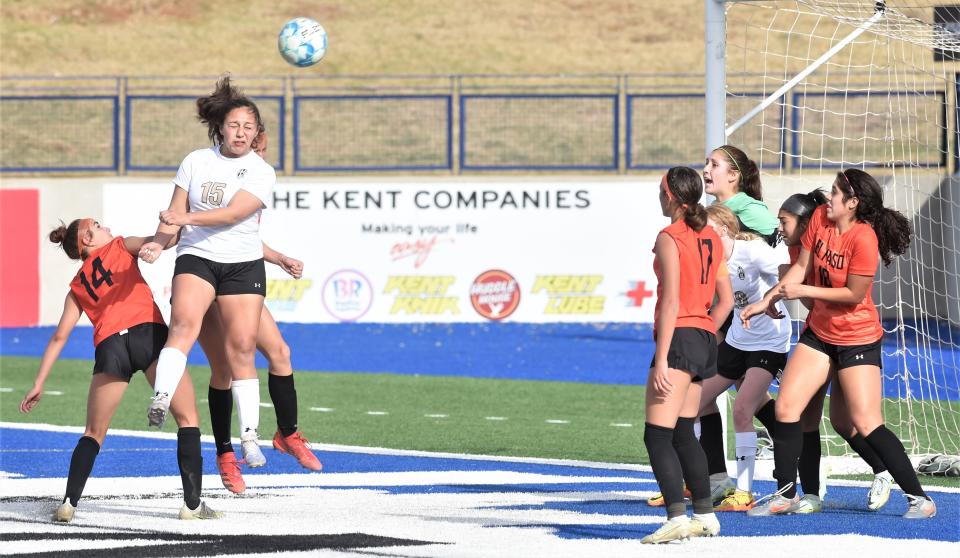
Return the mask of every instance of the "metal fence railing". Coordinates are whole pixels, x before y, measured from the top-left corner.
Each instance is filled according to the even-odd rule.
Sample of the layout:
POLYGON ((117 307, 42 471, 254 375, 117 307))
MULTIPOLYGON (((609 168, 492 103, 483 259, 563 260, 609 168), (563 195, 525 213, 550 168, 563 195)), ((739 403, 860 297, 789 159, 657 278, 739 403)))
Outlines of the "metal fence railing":
POLYGON ((619 155, 619 97, 613 95, 534 94, 502 94, 498 95, 460 95, 460 169, 465 170, 596 170, 617 171, 619 155))
MULTIPOLYGON (((266 158, 281 174, 413 171, 456 173, 563 171, 568 170, 603 173, 647 172, 677 165, 699 166, 703 158, 703 75, 697 74, 525 75, 233 77, 257 103, 270 137, 266 158)), ((211 90, 216 77, 1 77, 0 82, 0 171, 5 173, 106 172, 122 174, 173 172, 187 153, 210 143, 205 128, 196 122, 195 99, 211 90)), ((751 153, 763 167, 788 169, 805 164, 801 154, 805 130, 825 142, 820 152, 825 164, 842 158, 830 140, 841 133, 802 119, 821 113, 863 114, 864 141, 883 138, 895 123, 883 121, 880 95, 812 94, 807 91, 791 94, 770 106, 730 138, 730 143, 753 146, 757 153, 751 153)), ((943 92, 896 92, 915 113, 912 143, 932 146, 930 156, 913 162, 933 166, 956 166, 954 134, 958 128, 957 95, 945 93, 955 85, 946 83, 943 92)), ((760 86, 756 91, 730 92, 727 99, 727 114, 743 114, 766 94, 760 86)), ((877 161, 889 159, 888 154, 876 153, 877 161)))
POLYGON ((0 95, 0 136, 0 170, 5 172, 112 171, 119 170, 119 114, 120 98, 115 95, 31 95, 11 97, 0 95))
POLYGON ((346 95, 326 96, 304 95, 294 97, 293 133, 294 171, 424 170, 447 170, 452 168, 452 97, 448 95, 391 95, 346 95))

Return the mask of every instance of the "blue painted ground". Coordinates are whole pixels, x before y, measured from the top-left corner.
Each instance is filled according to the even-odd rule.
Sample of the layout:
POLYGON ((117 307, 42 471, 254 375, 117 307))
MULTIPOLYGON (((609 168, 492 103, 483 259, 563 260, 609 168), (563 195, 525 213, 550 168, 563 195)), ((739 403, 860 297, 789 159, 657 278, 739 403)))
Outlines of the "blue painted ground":
MULTIPOLYGON (((650 508, 640 501, 618 497, 617 492, 657 490, 651 473, 597 468, 462 459, 381 455, 342 451, 318 452, 326 473, 355 473, 415 471, 512 471, 564 476, 624 478, 621 482, 587 480, 569 483, 434 485, 398 486, 358 485, 353 487, 331 486, 331 489, 362 488, 396 494, 450 494, 520 492, 559 495, 539 505, 508 506, 489 508, 507 510, 560 510, 588 515, 595 514, 629 517, 663 514, 662 509, 650 508)), ((889 504, 879 512, 865 511, 866 487, 829 487, 826 511, 819 514, 773 518, 749 518, 739 513, 720 514, 724 536, 768 536, 772 534, 810 535, 845 534, 850 533, 900 539, 923 539, 960 542, 960 493, 932 492, 940 511, 935 519, 924 521, 905 521, 900 516, 907 508, 904 500, 896 490, 889 504)), ((33 478, 64 478, 69 465, 70 455, 79 435, 0 427, 0 470, 33 478)), ((143 477, 176 475, 175 441, 113 435, 108 437, 93 472, 94 477, 136 476, 143 477)), ((657 525, 626 522, 622 524, 528 524, 521 527, 550 527, 561 538, 611 539, 618 538, 638 539, 650 533, 657 525)), ((304 473, 292 459, 267 450, 268 466, 255 471, 245 470, 245 475, 288 473, 304 473)), ((215 474, 212 445, 204 444, 205 474, 215 474)), ((755 490, 772 491, 772 482, 757 482, 755 490)))
MULTIPOLYGON (((291 348, 294 368, 305 371, 372 372, 633 385, 644 385, 654 348, 651 324, 618 323, 564 324, 487 323, 481 324, 307 324, 283 323, 279 327, 291 348)), ((922 324, 926 342, 917 343, 916 326, 907 327, 905 333, 906 350, 898 356, 893 335, 887 335, 884 350, 885 396, 898 397, 905 393, 907 382, 914 397, 960 400, 960 330, 943 324, 922 324), (931 393, 931 386, 936 386, 937 393, 931 393)), ((40 356, 54 327, 0 329, 0 355, 40 356)), ((93 359, 92 328, 86 327, 76 330, 64 348, 62 358, 93 359)), ((207 364, 203 354, 196 346, 189 356, 190 364, 207 364)), ((265 367, 267 363, 258 355, 258 366, 265 367)))

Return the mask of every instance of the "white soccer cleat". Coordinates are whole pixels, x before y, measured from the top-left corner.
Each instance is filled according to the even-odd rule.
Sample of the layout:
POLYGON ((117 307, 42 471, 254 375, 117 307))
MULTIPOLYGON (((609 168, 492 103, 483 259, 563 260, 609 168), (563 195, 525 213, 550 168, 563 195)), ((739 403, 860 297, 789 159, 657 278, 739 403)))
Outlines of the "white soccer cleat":
POLYGON ((868 509, 875 512, 885 506, 888 501, 893 483, 893 479, 890 473, 886 470, 875 475, 868 496, 868 509))
POLYGON ((703 515, 694 514, 690 521, 688 528, 689 537, 712 537, 718 535, 720 531, 720 524, 715 514, 701 514, 703 515))
POLYGON ((906 519, 927 519, 935 517, 937 511, 936 506, 932 499, 908 494, 905 494, 909 504, 908 510, 902 517, 906 519))
POLYGON ((218 519, 223 517, 223 513, 215 510, 207 506, 205 502, 201 501, 197 508, 192 510, 184 503, 179 512, 179 519, 184 520, 197 520, 218 519))
POLYGON ((686 539, 690 536, 689 529, 691 521, 685 514, 668 520, 659 528, 653 533, 645 537, 641 541, 642 544, 657 544, 686 539))
POLYGON ((55 511, 53 519, 58 522, 62 522, 66 523, 72 521, 74 517, 76 508, 71 504, 69 500, 65 500, 55 511))
POLYGON ((148 427, 162 428, 166 418, 170 405, 171 398, 169 394, 157 392, 152 398, 147 414, 148 422, 148 427))
POLYGON ((788 498, 783 495, 795 486, 793 482, 788 484, 772 494, 763 497, 756 501, 753 507, 747 511, 747 516, 754 517, 763 517, 777 515, 786 514, 790 508, 799 502, 800 498, 796 495, 792 498, 788 498))
POLYGON ((259 446, 258 441, 258 431, 250 429, 241 436, 241 452, 248 467, 253 468, 263 467, 266 463, 266 459, 259 446))

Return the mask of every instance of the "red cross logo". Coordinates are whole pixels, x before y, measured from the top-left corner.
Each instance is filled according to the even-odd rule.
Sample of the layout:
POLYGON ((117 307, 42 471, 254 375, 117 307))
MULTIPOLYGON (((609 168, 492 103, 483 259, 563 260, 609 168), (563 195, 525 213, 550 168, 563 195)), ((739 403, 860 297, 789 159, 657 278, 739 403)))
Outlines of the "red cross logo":
POLYGON ((645 281, 640 281, 634 282, 630 281, 631 289, 626 293, 626 297, 632 300, 634 307, 641 307, 645 298, 655 295, 652 291, 646 290, 645 285, 645 281))

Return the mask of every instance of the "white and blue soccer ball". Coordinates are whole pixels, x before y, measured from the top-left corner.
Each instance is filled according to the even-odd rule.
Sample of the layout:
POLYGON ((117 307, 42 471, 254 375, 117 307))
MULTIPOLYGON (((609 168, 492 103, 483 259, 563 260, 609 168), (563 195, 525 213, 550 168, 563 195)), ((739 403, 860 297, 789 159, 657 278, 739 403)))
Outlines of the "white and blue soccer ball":
POLYGON ((297 17, 287 22, 282 28, 278 37, 278 49, 281 55, 288 63, 300 67, 306 67, 314 65, 324 57, 327 49, 327 34, 324 28, 315 20, 304 17, 297 17))

